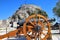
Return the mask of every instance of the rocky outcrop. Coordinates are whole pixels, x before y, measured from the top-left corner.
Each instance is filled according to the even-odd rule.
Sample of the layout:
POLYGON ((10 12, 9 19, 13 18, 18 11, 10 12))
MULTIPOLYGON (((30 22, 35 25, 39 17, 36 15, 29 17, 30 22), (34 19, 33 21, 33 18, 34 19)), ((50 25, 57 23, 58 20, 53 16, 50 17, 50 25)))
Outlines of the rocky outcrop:
MULTIPOLYGON (((8 23, 12 21, 13 22, 17 22, 26 18, 31 15, 36 13, 40 13, 41 14, 41 8, 35 5, 25 4, 20 7, 18 9, 13 15, 6 20, 0 20, 0 27, 6 27, 10 24, 8 23)), ((44 13, 42 15, 46 15, 44 13)))
POLYGON ((15 21, 27 18, 28 16, 34 13, 37 13, 39 9, 40 10, 41 10, 40 7, 34 5, 26 4, 27 5, 23 5, 20 7, 19 8, 11 18, 14 19, 15 19, 15 21))

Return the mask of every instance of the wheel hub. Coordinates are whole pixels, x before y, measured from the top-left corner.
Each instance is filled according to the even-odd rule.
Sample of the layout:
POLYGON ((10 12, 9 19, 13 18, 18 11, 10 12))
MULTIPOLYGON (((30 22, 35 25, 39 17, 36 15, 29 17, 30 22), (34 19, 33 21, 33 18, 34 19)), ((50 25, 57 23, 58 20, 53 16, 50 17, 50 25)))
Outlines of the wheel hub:
POLYGON ((38 32, 41 30, 41 26, 36 24, 34 29, 37 33, 38 32))

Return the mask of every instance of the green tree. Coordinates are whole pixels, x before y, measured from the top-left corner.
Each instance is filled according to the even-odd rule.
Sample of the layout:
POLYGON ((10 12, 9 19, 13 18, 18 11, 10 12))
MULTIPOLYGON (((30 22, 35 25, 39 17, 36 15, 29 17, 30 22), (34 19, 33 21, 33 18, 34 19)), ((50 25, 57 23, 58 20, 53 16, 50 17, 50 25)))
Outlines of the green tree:
POLYGON ((58 22, 60 22, 60 0, 55 4, 57 5, 53 8, 53 13, 57 16, 58 20, 57 18, 58 22))
POLYGON ((56 5, 53 9, 53 13, 58 17, 60 17, 60 2, 59 0, 56 4, 56 5))

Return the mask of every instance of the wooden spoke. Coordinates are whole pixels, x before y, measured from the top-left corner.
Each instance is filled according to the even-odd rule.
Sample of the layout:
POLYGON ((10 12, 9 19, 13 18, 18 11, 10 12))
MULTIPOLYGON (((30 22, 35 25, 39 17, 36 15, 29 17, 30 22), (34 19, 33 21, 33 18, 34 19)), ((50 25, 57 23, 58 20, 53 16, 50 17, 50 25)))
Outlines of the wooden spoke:
POLYGON ((41 33, 39 33, 39 40, 41 40, 41 33))
POLYGON ((50 36, 48 34, 46 35, 45 36, 42 40, 45 40, 43 39, 48 40, 46 39, 50 36))
POLYGON ((43 26, 42 30, 49 31, 47 29, 49 28, 45 29, 43 26))
POLYGON ((38 17, 38 23, 40 23, 40 17, 38 17))
POLYGON ((29 29, 33 28, 33 26, 27 25, 28 29, 29 29))
POLYGON ((28 35, 27 38, 26 36, 27 40, 31 40, 31 39, 28 35))
POLYGON ((35 40, 37 40, 37 34, 35 32, 35 40))
POLYGON ((45 33, 41 32, 41 34, 46 35, 45 33))
POLYGON ((34 24, 36 24, 36 18, 34 18, 34 24))
POLYGON ((34 23, 30 21, 29 22, 30 24, 34 26, 34 23))

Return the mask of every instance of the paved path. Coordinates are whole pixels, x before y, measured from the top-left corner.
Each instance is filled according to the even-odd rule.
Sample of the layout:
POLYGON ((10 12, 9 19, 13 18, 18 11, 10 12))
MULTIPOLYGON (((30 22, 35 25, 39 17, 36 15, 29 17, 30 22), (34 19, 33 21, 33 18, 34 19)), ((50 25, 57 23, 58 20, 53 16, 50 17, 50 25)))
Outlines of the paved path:
MULTIPOLYGON (((52 39, 55 40, 60 40, 60 34, 52 34, 52 39)), ((0 30, 0 35, 6 34, 6 29, 4 27, 3 30, 0 30)), ((11 28, 7 28, 8 30, 8 32, 16 29, 13 28, 9 29, 11 28)), ((4 38, 3 40, 5 40, 4 38)))
POLYGON ((52 39, 55 40, 60 40, 60 34, 52 34, 52 39))

